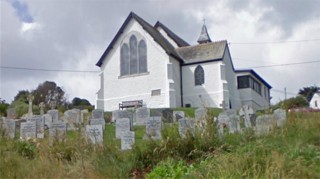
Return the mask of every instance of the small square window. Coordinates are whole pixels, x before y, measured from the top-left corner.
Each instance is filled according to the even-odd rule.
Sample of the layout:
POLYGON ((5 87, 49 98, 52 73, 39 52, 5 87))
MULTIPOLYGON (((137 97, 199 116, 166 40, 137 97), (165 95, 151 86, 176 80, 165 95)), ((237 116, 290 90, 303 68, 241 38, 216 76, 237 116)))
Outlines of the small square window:
POLYGON ((152 90, 151 92, 151 96, 157 96, 161 95, 161 89, 156 89, 158 90, 152 90))
POLYGON ((185 104, 185 107, 190 108, 191 106, 191 104, 185 104))

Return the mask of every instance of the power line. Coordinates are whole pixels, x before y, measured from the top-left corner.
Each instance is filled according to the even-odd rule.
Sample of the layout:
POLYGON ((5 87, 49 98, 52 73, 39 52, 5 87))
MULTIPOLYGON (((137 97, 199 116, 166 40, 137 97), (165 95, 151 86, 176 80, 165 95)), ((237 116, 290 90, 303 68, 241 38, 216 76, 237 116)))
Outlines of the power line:
POLYGON ((320 62, 320 60, 316 60, 316 61, 300 62, 293 63, 281 64, 267 65, 261 66, 247 67, 248 68, 266 68, 270 67, 285 66, 298 65, 303 64, 318 63, 320 62))
POLYGON ((99 71, 82 70, 75 70, 59 69, 51 69, 35 68, 31 68, 21 67, 5 66, 0 66, 0 68, 7 69, 20 70, 37 71, 45 71, 58 72, 62 72, 79 73, 98 73, 99 71))
POLYGON ((230 45, 234 44, 235 45, 256 45, 271 44, 278 44, 293 43, 298 43, 309 42, 313 42, 320 41, 320 39, 309 39, 305 40, 301 40, 285 41, 273 41, 257 42, 229 42, 230 45))

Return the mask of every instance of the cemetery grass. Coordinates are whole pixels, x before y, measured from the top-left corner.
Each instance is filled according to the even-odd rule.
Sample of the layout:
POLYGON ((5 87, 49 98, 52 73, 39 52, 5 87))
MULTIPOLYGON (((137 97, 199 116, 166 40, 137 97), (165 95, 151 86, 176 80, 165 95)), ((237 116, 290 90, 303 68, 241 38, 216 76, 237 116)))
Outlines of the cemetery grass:
MULTIPOLYGON (((184 139, 179 138, 178 126, 174 124, 166 124, 162 133, 163 141, 147 141, 142 139, 145 133, 145 126, 134 126, 135 136, 135 145, 131 151, 120 151, 120 140, 115 140, 115 124, 108 124, 104 133, 104 146, 96 146, 88 145, 81 134, 81 129, 78 131, 68 132, 68 138, 66 142, 61 144, 55 143, 51 146, 47 138, 28 141, 11 140, 4 137, 3 130, 0 134, 0 178, 127 178, 131 177, 166 178, 258 178, 320 178, 320 113, 294 113, 289 115, 284 129, 277 128, 269 134, 264 136, 254 136, 252 129, 240 134, 228 134, 220 138, 216 135, 216 131, 210 121, 205 133, 196 132, 194 137, 190 134, 184 139)), ((215 112, 211 113, 216 116, 215 112)))

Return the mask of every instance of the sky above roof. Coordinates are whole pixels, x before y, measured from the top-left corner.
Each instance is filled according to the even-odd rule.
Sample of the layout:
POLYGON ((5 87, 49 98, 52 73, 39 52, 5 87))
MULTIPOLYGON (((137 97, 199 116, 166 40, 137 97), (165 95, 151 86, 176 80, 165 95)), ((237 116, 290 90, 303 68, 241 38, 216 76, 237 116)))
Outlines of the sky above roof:
POLYGON ((94 105, 96 94, 100 87, 99 80, 99 68, 95 65, 128 15, 132 11, 153 25, 159 20, 171 30, 191 45, 197 44, 197 40, 200 34, 204 18, 211 41, 227 40, 235 68, 240 69, 252 68, 272 86, 271 95, 273 96, 272 104, 284 99, 284 87, 287 91, 287 97, 295 96, 300 88, 315 85, 320 86, 320 0, 271 0, 267 1, 261 0, 250 1, 246 0, 180 0, 171 1, 161 0, 93 0, 62 1, 52 0, 1 0, 0 5, 1 9, 0 64, 0 97, 10 103, 19 90, 32 90, 46 80, 55 82, 64 89, 69 100, 75 97, 86 98, 94 105))

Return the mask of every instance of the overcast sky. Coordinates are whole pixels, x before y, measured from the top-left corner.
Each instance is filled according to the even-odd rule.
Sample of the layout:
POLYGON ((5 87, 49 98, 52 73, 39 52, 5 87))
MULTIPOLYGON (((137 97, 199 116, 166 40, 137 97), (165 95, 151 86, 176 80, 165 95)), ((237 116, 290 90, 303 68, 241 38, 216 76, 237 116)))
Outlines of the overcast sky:
POLYGON ((320 86, 320 0, 203 0, 134 0, 0 0, 1 12, 1 48, 0 97, 10 103, 19 90, 32 90, 45 81, 53 81, 63 88, 70 101, 75 97, 85 98, 95 105, 96 93, 100 86, 98 73, 92 72, 78 72, 44 71, 13 69, 5 68, 10 67, 33 69, 58 70, 94 71, 99 71, 96 63, 128 15, 132 11, 153 25, 159 20, 177 34, 191 44, 196 44, 204 19, 210 36, 213 41, 222 40, 227 40, 230 44, 231 55, 236 69, 252 68, 272 86, 271 94, 273 104, 284 98, 283 91, 286 87, 288 99, 296 94, 300 88, 315 85, 320 86), (279 66, 271 65, 288 64, 279 66))

